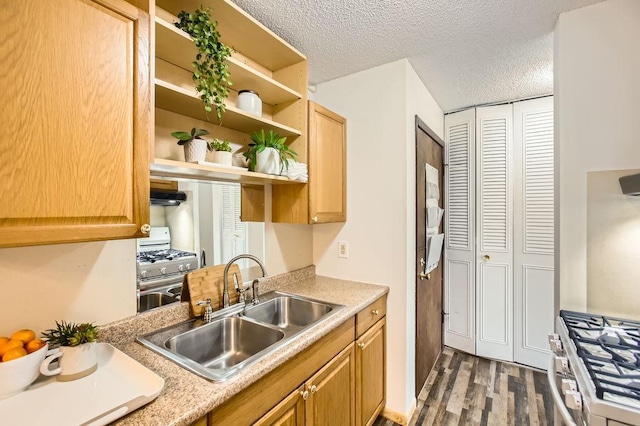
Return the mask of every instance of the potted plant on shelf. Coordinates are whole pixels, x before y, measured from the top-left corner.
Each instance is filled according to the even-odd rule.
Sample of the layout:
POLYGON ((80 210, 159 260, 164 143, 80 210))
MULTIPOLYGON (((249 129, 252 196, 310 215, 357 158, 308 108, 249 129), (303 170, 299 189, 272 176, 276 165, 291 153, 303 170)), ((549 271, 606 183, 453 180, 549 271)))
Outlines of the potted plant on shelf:
POLYGON ((198 51, 192 65, 194 69, 192 78, 203 102, 205 111, 210 113, 215 107, 217 116, 220 121, 225 111, 225 100, 229 93, 229 87, 233 83, 229 80, 230 74, 226 60, 231 54, 231 49, 220 40, 221 35, 217 29, 218 21, 212 21, 209 8, 204 9, 198 8, 192 13, 182 11, 178 14, 179 22, 175 23, 175 26, 190 35, 198 51))
POLYGON ((285 144, 286 138, 279 135, 271 130, 267 133, 263 130, 259 132, 255 132, 251 134, 252 143, 249 144, 249 149, 243 154, 249 160, 249 170, 257 172, 276 175, 280 175, 286 168, 288 171, 288 160, 296 157, 297 153, 291 149, 285 144))
POLYGON ((209 134, 208 130, 192 128, 191 133, 182 131, 171 132, 171 135, 178 139, 178 145, 184 146, 184 154, 186 162, 196 162, 205 160, 208 143, 199 137, 209 134))
POLYGON ((44 339, 48 342, 50 346, 57 346, 59 351, 54 353, 45 359, 41 366, 41 373, 49 376, 54 375, 58 375, 57 379, 60 381, 69 381, 78 379, 86 376, 96 371, 97 367, 96 341, 99 333, 97 326, 91 323, 82 323, 78 324, 61 321, 59 324, 56 320, 56 328, 50 329, 43 333, 44 339), (55 360, 59 360, 59 367, 53 370, 49 370, 49 364, 55 360))
POLYGON ((209 145, 209 150, 213 151, 213 162, 220 164, 230 166, 232 165, 232 149, 228 140, 222 140, 215 138, 209 145))

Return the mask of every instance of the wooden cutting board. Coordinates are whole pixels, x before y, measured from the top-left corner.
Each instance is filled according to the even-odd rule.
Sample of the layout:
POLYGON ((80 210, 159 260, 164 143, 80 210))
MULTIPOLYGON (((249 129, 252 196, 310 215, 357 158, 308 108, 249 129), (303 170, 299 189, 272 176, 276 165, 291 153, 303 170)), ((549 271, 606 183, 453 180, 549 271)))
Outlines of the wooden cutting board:
MULTIPOLYGON (((214 311, 222 308, 223 302, 223 278, 224 270, 226 265, 217 265, 215 266, 202 268, 185 275, 182 288, 181 301, 189 301, 193 315, 198 316, 202 315, 204 311, 204 306, 198 306, 197 302, 211 299, 211 303, 214 311)), ((228 279, 229 299, 230 305, 237 303, 238 295, 235 289, 235 282, 233 278, 234 273, 237 274, 237 280, 242 285, 242 278, 238 264, 234 264, 229 268, 228 275, 228 279)))

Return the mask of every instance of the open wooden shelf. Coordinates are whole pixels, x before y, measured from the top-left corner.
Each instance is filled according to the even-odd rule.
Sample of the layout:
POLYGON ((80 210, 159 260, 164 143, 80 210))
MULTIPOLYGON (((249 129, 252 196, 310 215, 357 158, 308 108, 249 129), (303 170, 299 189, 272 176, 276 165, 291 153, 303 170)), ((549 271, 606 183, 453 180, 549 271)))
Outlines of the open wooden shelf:
POLYGON ((272 184, 276 185, 289 184, 302 184, 301 182, 291 181, 286 177, 253 172, 243 169, 220 166, 197 164, 165 159, 155 158, 153 163, 150 166, 151 176, 158 176, 177 178, 218 181, 236 182, 246 184, 261 185, 272 184))
POLYGON ((292 65, 306 60, 305 56, 292 46, 230 1, 226 0, 157 0, 157 6, 176 16, 182 10, 193 11, 202 6, 212 8, 212 18, 218 22, 218 29, 222 36, 222 41, 243 55, 273 71, 282 69, 292 65))
MULTIPOLYGON (((183 115, 217 124, 221 124, 216 115, 215 109, 210 113, 206 113, 203 103, 196 93, 162 80, 156 79, 155 84, 156 107, 183 115)), ((282 136, 300 136, 302 132, 274 121, 252 115, 235 107, 227 105, 222 121, 223 126, 249 134, 262 129, 275 131, 282 136)))
MULTIPOLYGON (((155 20, 156 32, 156 57, 189 71, 193 71, 192 63, 197 52, 190 36, 173 25, 178 19, 162 9, 157 8, 155 20)), ((281 104, 301 99, 300 94, 275 80, 253 69, 235 58, 231 57, 226 60, 229 65, 230 77, 233 84, 232 88, 237 91, 245 89, 258 92, 263 102, 272 105, 281 104)))

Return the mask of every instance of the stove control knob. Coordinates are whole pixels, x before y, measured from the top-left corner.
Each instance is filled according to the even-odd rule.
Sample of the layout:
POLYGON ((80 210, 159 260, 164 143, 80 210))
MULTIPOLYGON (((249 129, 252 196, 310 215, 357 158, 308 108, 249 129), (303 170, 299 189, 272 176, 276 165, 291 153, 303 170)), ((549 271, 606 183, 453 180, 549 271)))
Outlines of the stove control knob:
POLYGON ((568 408, 575 410, 582 411, 582 398, 580 393, 576 391, 567 391, 565 394, 565 403, 568 408))
POLYGON ((179 266, 178 264, 178 271, 182 272, 184 269, 184 265, 180 264, 179 266))
POLYGON ((147 275, 148 274, 146 270, 144 270, 140 272, 140 276, 143 278, 145 278, 147 275))
POLYGON ((565 357, 555 357, 555 363, 556 371, 560 373, 566 373, 570 372, 569 368, 568 359, 565 357))
POLYGON ((189 263, 188 262, 185 266, 186 270, 190 270, 191 268, 191 264, 189 263))
POLYGON ((554 353, 558 354, 562 353, 563 349, 562 342, 559 340, 550 340, 549 343, 550 350, 554 353))
POLYGON ((160 269, 160 271, 162 275, 166 274, 167 270, 166 267, 164 267, 160 269))
POLYGON ((561 387, 564 394, 568 392, 576 392, 577 390, 577 385, 575 380, 567 379, 562 379, 561 387))

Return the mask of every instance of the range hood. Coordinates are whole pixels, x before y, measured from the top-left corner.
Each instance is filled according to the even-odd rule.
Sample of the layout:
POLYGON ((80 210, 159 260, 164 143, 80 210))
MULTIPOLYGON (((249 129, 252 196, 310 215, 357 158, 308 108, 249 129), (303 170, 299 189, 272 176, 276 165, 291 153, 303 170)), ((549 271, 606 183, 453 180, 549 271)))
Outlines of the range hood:
POLYGON ((619 178, 619 180, 622 190, 623 194, 628 195, 636 196, 640 196, 640 173, 637 174, 626 176, 619 178))
POLYGON ((150 195, 150 201, 151 205, 160 206, 178 206, 181 202, 186 201, 187 197, 185 192, 179 191, 165 191, 151 190, 150 195))

